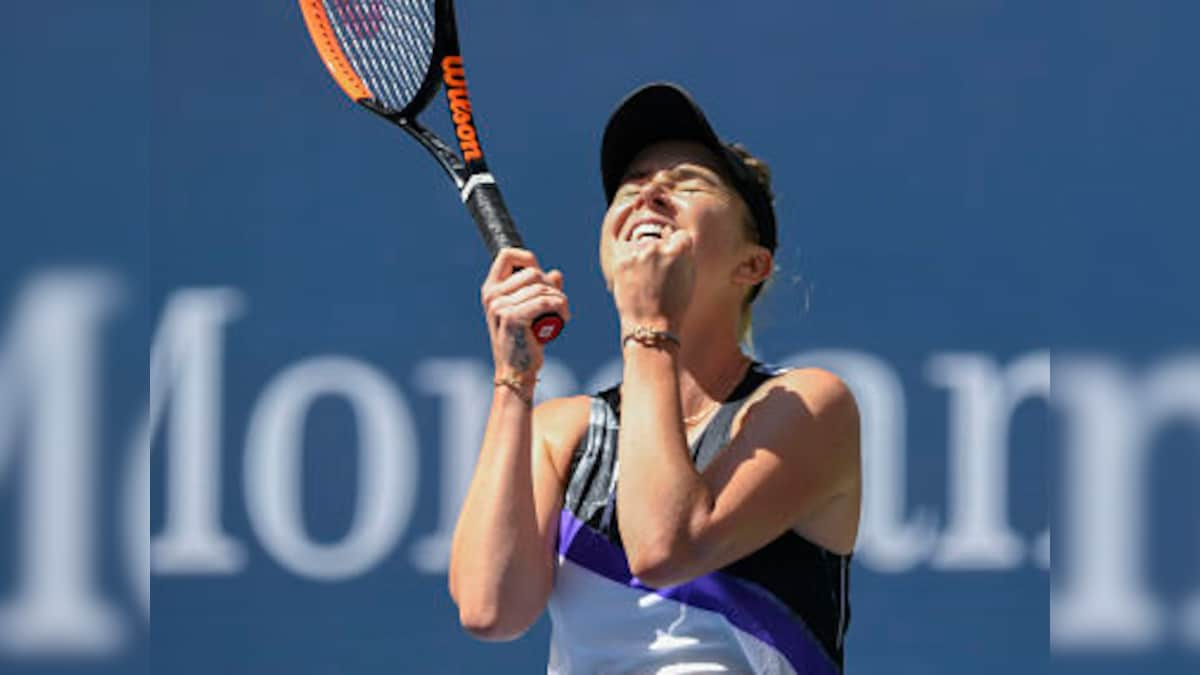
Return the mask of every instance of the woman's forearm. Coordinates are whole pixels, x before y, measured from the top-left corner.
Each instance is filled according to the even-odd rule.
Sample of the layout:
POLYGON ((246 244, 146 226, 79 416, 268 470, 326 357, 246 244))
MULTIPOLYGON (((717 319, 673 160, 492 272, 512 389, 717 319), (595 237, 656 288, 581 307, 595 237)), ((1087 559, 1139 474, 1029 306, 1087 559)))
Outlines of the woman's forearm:
POLYGON ((627 350, 622 395, 622 415, 619 438, 619 465, 617 510, 622 540, 633 573, 648 583, 677 576, 675 560, 695 558, 688 551, 699 528, 711 511, 711 494, 692 464, 682 422, 676 358, 670 351, 632 346, 627 350))
POLYGON ((452 546, 449 575, 451 593, 459 607, 461 621, 468 630, 484 639, 507 639, 523 632, 541 611, 552 581, 551 558, 539 533, 533 489, 531 411, 528 404, 507 387, 497 387, 475 471, 455 529, 452 546))

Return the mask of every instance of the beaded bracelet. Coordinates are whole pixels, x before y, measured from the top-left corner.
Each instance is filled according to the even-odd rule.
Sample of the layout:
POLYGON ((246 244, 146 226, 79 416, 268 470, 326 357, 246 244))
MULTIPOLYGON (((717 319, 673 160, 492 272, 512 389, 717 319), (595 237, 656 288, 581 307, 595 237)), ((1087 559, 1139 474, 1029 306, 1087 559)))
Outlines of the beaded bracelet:
POLYGON ((633 331, 627 334, 622 338, 621 345, 623 351, 630 341, 634 341, 643 346, 651 348, 662 348, 668 342, 672 343, 677 347, 681 346, 680 339, 674 334, 668 331, 658 330, 643 326, 636 326, 633 331))

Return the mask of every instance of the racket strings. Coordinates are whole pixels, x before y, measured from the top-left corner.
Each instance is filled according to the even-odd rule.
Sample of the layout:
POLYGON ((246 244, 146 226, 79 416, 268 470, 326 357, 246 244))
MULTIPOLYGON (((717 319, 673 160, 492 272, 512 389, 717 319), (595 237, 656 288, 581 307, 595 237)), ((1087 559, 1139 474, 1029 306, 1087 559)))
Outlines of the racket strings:
POLYGON ((394 111, 401 111, 413 100, 420 89, 430 65, 434 48, 435 0, 323 0, 327 15, 346 56, 357 74, 374 94, 377 102, 394 111))
POLYGON ((394 65, 398 60, 394 46, 384 38, 389 37, 383 8, 378 0, 335 0, 337 19, 335 27, 353 65, 381 103, 393 107, 405 97, 403 72, 394 65))
POLYGON ((434 39, 433 34, 434 29, 433 2, 425 3, 429 12, 428 16, 409 13, 399 13, 389 7, 389 13, 400 27, 398 31, 399 56, 407 67, 402 70, 406 79, 405 86, 411 89, 410 99, 420 87, 431 60, 434 39))

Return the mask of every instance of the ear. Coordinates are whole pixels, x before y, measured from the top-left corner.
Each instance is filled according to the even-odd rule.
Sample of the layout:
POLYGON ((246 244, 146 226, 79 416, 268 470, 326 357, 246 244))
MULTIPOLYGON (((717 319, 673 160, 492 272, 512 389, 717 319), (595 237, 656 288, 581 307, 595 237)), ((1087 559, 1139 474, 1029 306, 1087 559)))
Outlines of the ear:
POLYGON ((751 287, 768 279, 773 271, 773 255, 763 246, 752 246, 734 270, 733 281, 740 285, 751 287))

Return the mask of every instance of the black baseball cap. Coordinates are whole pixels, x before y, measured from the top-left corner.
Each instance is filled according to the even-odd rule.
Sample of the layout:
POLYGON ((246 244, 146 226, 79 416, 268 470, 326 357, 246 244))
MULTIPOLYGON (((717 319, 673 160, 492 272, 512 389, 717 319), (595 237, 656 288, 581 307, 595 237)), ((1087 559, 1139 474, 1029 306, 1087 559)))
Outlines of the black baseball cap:
POLYGON ((611 202, 629 165, 643 149, 658 142, 676 140, 697 142, 710 150, 717 159, 727 177, 748 206, 758 231, 760 244, 774 253, 777 245, 777 226, 769 189, 730 147, 716 135, 701 109, 683 88, 673 83, 659 82, 645 85, 632 92, 619 104, 609 118, 602 141, 601 168, 606 200, 611 202))

